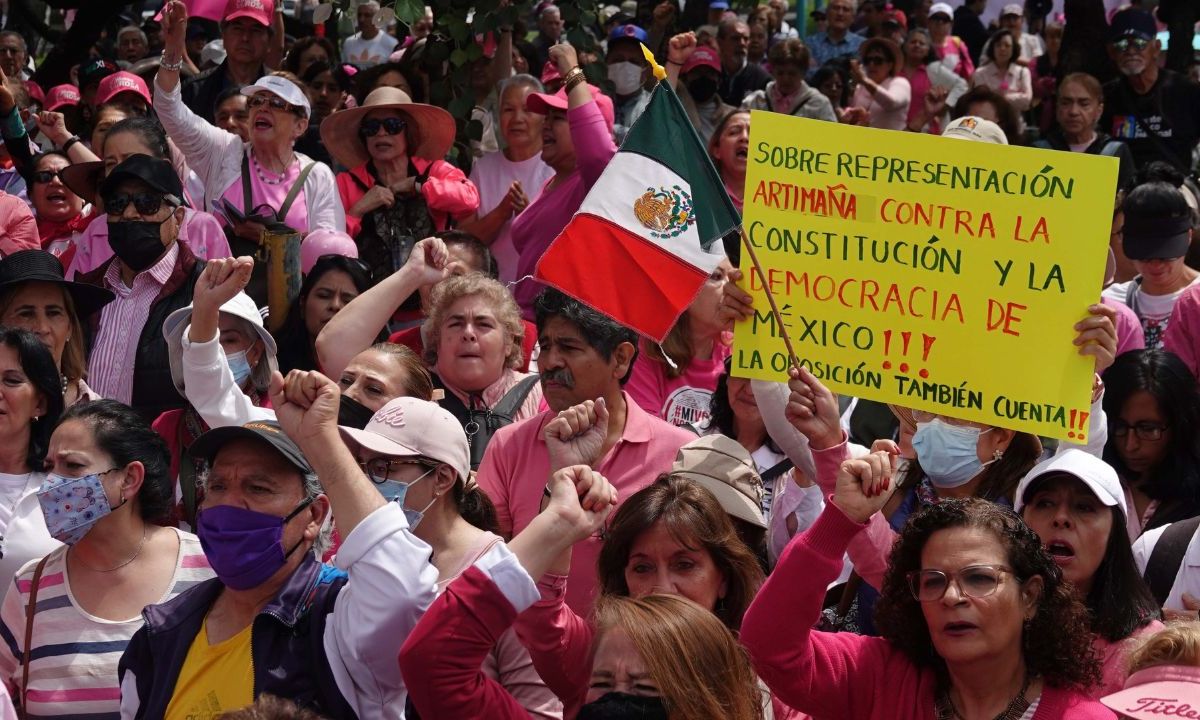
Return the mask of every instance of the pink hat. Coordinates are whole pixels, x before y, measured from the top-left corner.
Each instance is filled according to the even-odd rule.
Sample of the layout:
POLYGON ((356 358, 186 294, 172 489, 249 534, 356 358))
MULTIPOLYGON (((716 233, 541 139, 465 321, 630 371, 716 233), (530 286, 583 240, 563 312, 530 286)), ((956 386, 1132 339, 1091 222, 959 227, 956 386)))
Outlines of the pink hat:
POLYGON ((359 258, 357 245, 351 237, 346 233, 325 228, 318 228, 307 235, 302 241, 300 255, 302 274, 307 275, 318 260, 322 257, 328 255, 338 255, 353 258, 359 258))
POLYGON ((706 46, 696 47, 684 65, 681 70, 681 74, 686 74, 697 67, 704 66, 709 67, 721 73, 722 68, 718 54, 712 49, 706 46))
MULTIPOLYGON (((549 109, 568 110, 567 90, 564 86, 555 94, 535 93, 529 94, 526 99, 526 110, 544 115, 548 113, 549 109)), ((589 89, 611 133, 614 122, 614 112, 612 100, 594 85, 588 84, 589 89)))
POLYGON ((374 414, 363 430, 340 426, 343 437, 351 446, 358 446, 379 454, 395 457, 423 457, 452 466, 465 484, 470 471, 470 449, 463 427, 449 412, 435 403, 411 397, 397 397, 374 414))
POLYGON ((120 71, 102 79, 99 84, 94 102, 96 106, 102 105, 121 93, 132 92, 144 99, 149 104, 153 104, 153 100, 146 82, 141 77, 126 71, 120 71))
POLYGON ((228 0, 223 17, 223 22, 229 22, 244 17, 251 18, 260 24, 269 28, 275 8, 274 0, 228 0))
POLYGON ((76 86, 69 84, 61 84, 51 88, 48 94, 45 109, 48 111, 56 111, 64 107, 79 105, 82 101, 81 95, 79 90, 76 86))
POLYGON ((1139 720, 1156 720, 1166 717, 1200 717, 1200 667, 1175 665, 1152 666, 1134 673, 1126 679, 1123 690, 1099 699, 1102 703, 1122 716, 1139 720))
POLYGON ((540 79, 543 85, 548 85, 552 82, 562 80, 562 76, 553 61, 547 61, 543 67, 540 79))

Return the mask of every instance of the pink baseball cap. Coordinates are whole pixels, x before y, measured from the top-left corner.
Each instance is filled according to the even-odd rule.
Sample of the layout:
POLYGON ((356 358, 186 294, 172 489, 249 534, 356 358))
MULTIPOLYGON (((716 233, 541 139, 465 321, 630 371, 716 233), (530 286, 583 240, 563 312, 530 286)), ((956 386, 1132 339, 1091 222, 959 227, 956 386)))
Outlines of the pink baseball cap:
POLYGON ((28 79, 24 84, 27 91, 30 96, 31 100, 44 107, 46 99, 45 92, 37 82, 28 79))
POLYGON ((1133 673, 1126 679, 1123 690, 1101 698, 1100 702, 1122 716, 1139 720, 1157 720, 1164 717, 1200 717, 1200 666, 1162 665, 1152 667, 1133 673))
POLYGON ((328 255, 338 255, 353 258, 359 258, 357 245, 353 239, 346 233, 325 228, 318 228, 307 235, 302 242, 300 252, 302 274, 307 275, 318 260, 322 257, 328 255))
POLYGON ((69 84, 61 84, 51 88, 48 94, 45 109, 48 111, 55 111, 65 107, 79 105, 82 101, 81 95, 79 90, 76 86, 69 84))
POLYGON ((223 17, 223 22, 229 22, 244 17, 251 18, 260 24, 269 28, 275 8, 274 0, 228 0, 223 17))
MULTIPOLYGON (((568 110, 568 104, 567 91, 564 85, 558 92, 553 94, 539 93, 531 93, 526 100, 526 110, 544 115, 548 114, 549 109, 568 110)), ((612 100, 597 87, 590 84, 587 85, 611 133, 614 121, 614 111, 612 100)))
POLYGON ((553 81, 562 80, 562 76, 553 61, 547 61, 543 67, 542 70, 540 79, 543 85, 547 85, 553 81))
POLYGON ((397 457, 423 457, 455 468, 460 480, 466 483, 470 472, 470 450, 465 431, 452 414, 435 403, 411 397, 397 397, 374 414, 362 430, 340 426, 343 438, 352 448, 357 446, 382 455, 397 457))
POLYGON ((722 69, 719 57, 716 51, 708 47, 702 46, 696 48, 692 53, 684 65, 681 70, 681 74, 685 74, 698 67, 703 66, 709 67, 720 73, 722 69))
POLYGON ((120 71, 102 79, 98 86, 94 102, 97 107, 111 100, 118 95, 127 92, 134 92, 149 104, 153 104, 153 100, 146 82, 141 77, 126 71, 120 71))

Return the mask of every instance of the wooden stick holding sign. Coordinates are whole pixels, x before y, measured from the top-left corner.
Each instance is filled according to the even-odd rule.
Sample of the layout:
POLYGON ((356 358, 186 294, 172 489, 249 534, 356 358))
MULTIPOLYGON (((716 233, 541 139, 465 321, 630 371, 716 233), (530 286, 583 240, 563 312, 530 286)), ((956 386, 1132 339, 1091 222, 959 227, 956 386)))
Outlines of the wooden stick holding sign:
POLYGON ((799 369, 799 360, 789 334, 770 286, 766 281, 767 276, 762 267, 753 246, 748 239, 745 228, 741 225, 740 229, 742 246, 748 253, 753 266, 752 271, 757 272, 762 283, 764 291, 771 309, 775 324, 785 344, 789 359, 789 366, 799 369))

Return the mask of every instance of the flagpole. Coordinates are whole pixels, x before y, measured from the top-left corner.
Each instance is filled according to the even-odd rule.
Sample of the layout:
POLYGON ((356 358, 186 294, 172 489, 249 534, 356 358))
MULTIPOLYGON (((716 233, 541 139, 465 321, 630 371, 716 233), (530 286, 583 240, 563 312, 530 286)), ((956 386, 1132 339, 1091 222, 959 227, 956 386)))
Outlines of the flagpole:
POLYGON ((784 341, 789 357, 789 364, 793 367, 799 369, 798 358, 776 302, 753 246, 749 241, 744 227, 739 227, 743 246, 748 252, 753 266, 753 270, 757 271, 763 283, 763 288, 767 298, 778 329, 784 341))

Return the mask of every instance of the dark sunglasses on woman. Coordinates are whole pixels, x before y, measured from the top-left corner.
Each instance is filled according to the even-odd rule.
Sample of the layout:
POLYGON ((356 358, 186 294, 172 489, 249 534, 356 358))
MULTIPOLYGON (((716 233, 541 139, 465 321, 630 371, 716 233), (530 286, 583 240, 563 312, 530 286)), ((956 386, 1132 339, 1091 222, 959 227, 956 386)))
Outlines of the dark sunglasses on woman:
POLYGON ((360 137, 370 137, 376 135, 382 127, 387 135, 396 135, 404 132, 407 126, 407 122, 403 119, 392 117, 380 119, 373 118, 364 120, 361 124, 359 130, 360 137))
POLYGON ((268 96, 264 93, 259 93, 249 97, 247 104, 248 109, 254 109, 268 104, 271 109, 282 111, 287 111, 300 117, 304 117, 304 110, 281 99, 282 98, 268 96))
POLYGON ((57 171, 43 170, 34 172, 31 177, 34 183, 48 184, 56 178, 65 183, 62 176, 62 171, 57 171))

